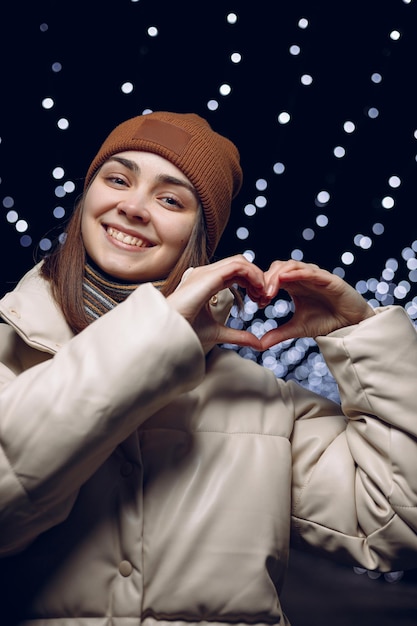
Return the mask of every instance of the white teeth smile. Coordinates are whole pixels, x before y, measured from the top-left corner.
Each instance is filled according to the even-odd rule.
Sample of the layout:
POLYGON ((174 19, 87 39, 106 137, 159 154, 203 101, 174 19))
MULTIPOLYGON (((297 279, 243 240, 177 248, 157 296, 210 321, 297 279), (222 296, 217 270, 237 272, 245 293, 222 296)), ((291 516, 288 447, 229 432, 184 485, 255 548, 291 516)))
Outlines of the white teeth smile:
POLYGON ((107 234, 118 241, 122 242, 129 245, 140 247, 151 247, 151 244, 145 240, 141 239, 141 238, 122 233, 122 232, 115 229, 111 227, 107 227, 107 234))

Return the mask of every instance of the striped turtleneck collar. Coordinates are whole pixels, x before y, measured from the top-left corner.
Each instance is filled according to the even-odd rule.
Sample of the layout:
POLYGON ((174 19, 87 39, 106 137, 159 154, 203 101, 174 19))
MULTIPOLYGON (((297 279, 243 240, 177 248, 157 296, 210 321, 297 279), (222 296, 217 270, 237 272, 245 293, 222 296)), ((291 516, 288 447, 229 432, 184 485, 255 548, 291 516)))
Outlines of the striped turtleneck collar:
MULTIPOLYGON (((85 266, 83 285, 83 295, 85 311, 90 322, 98 318, 126 299, 141 283, 130 283, 116 279, 104 273, 96 266, 89 262, 85 266)), ((153 283, 159 290, 162 286, 164 281, 158 281, 153 283)))

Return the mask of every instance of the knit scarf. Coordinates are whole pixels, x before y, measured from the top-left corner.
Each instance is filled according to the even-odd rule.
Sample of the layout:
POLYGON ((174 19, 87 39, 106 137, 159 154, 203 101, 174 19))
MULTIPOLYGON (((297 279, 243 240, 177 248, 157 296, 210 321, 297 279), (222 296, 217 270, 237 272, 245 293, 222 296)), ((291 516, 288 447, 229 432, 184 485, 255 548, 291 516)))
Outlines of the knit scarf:
MULTIPOLYGON (((83 286, 83 290, 84 308, 88 319, 90 323, 112 309, 118 304, 122 302, 138 287, 140 283, 129 283, 122 281, 118 281, 102 272, 95 266, 88 262, 85 267, 83 286)), ((152 284, 159 289, 163 286, 164 281, 157 281, 152 284)))

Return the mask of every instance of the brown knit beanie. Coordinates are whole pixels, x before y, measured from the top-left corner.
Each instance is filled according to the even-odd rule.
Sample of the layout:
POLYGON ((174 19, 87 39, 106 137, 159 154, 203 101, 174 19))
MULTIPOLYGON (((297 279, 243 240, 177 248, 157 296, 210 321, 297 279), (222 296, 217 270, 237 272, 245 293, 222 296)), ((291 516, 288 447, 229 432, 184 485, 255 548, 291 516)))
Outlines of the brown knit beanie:
POLYGON ((228 139, 213 131, 206 120, 195 114, 183 114, 167 112, 154 112, 132 118, 118 125, 105 140, 89 167, 85 181, 85 189, 95 173, 108 158, 118 152, 133 150, 149 151, 167 159, 180 169, 195 187, 204 211, 208 238, 207 247, 209 257, 213 254, 226 225, 230 214, 231 202, 241 188, 242 176, 239 153, 235 145, 228 139))

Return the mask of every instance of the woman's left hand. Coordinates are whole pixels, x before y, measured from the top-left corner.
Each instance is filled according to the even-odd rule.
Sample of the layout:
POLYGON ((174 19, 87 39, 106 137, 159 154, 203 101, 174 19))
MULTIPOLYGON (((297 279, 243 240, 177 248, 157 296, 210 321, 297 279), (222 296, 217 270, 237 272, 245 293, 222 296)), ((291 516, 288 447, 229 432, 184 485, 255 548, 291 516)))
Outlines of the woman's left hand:
POLYGON ((364 298, 351 286, 339 277, 313 264, 290 260, 288 261, 274 261, 265 275, 267 293, 269 297, 274 298, 280 289, 286 290, 293 300, 295 308, 294 314, 291 319, 280 327, 266 333, 261 340, 261 348, 264 350, 278 343, 291 338, 300 337, 314 337, 327 334, 339 328, 358 323, 376 314, 364 298))

